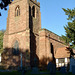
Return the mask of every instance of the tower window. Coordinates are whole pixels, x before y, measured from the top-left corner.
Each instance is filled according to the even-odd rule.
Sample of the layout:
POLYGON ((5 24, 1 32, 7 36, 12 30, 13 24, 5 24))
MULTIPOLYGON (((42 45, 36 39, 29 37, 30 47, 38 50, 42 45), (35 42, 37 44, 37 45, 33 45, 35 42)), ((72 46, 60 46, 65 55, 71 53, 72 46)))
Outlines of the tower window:
POLYGON ((33 6, 32 9, 32 16, 35 17, 35 6, 33 6))
POLYGON ((18 41, 15 41, 13 48, 13 54, 15 55, 19 54, 19 45, 18 41))
POLYGON ((20 7, 18 5, 15 10, 15 17, 20 15, 20 7))

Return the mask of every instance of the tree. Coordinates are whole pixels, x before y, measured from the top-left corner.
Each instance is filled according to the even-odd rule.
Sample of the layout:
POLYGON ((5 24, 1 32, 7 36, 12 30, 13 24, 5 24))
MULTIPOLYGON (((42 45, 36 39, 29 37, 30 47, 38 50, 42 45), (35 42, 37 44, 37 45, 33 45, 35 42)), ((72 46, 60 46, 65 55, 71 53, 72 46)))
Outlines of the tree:
POLYGON ((0 50, 3 50, 3 40, 4 30, 1 30, 0 33, 0 50))
POLYGON ((65 13, 68 17, 67 20, 69 20, 68 24, 65 26, 64 27, 66 33, 65 37, 63 34, 62 37, 63 39, 67 45, 70 45, 70 48, 75 48, 75 8, 73 9, 72 10, 67 8, 67 10, 63 8, 63 9, 65 13))
MULTIPOLYGON (((8 10, 7 9, 6 7, 14 0, 0 0, 0 9, 8 10)), ((0 11, 0 15, 1 17, 1 13, 0 11)))

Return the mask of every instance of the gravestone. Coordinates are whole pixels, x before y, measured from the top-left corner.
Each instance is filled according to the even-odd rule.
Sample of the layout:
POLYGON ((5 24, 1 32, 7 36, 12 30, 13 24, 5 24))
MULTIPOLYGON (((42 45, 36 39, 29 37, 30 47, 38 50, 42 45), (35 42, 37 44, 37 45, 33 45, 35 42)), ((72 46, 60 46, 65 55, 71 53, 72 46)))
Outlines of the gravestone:
POLYGON ((67 72, 66 71, 66 67, 64 65, 62 68, 61 66, 60 73, 62 74, 66 74, 67 72))
POLYGON ((72 65, 72 74, 75 74, 75 65, 72 65))
POLYGON ((37 58, 35 56, 34 61, 34 68, 33 66, 31 74, 39 74, 39 70, 37 66, 37 58))
POLYGON ((25 75, 26 71, 25 67, 23 67, 22 62, 22 53, 20 54, 21 60, 20 67, 18 67, 18 71, 21 72, 22 75, 25 75))
POLYGON ((23 66, 22 65, 22 53, 20 54, 21 60, 20 59, 21 63, 20 61, 20 67, 18 67, 18 71, 22 71, 23 66))
POLYGON ((20 66, 22 69, 22 53, 20 54, 21 60, 20 66))
POLYGON ((56 73, 56 65, 54 63, 50 62, 49 61, 47 68, 48 72, 49 70, 51 75, 52 74, 55 75, 56 73))
POLYGON ((47 66, 47 70, 50 71, 50 68, 52 64, 50 61, 47 66))
POLYGON ((75 58, 73 57, 71 57, 70 62, 70 70, 69 71, 73 73, 71 74, 75 74, 75 58))

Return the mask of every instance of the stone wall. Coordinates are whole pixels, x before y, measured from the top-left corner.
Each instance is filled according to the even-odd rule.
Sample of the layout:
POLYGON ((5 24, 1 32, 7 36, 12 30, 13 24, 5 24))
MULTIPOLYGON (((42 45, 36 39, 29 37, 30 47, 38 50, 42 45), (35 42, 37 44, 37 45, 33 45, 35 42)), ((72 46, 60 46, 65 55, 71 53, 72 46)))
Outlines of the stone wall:
MULTIPOLYGON (((27 31, 19 32, 19 33, 16 33, 12 35, 5 35, 5 36, 8 36, 8 41, 7 42, 5 41, 3 41, 7 43, 7 47, 5 47, 5 51, 8 51, 6 54, 5 53, 3 53, 3 58, 2 58, 3 59, 2 62, 4 62, 7 66, 11 64, 12 66, 17 66, 17 65, 20 65, 20 60, 22 60, 20 59, 20 54, 19 55, 14 55, 12 51, 13 51, 14 45, 16 40, 17 40, 19 44, 19 52, 24 54, 23 56, 23 60, 24 62, 23 62, 24 64, 22 64, 27 66, 26 63, 28 64, 27 62, 29 62, 30 63, 30 59, 28 61, 27 58, 28 58, 28 56, 29 56, 29 58, 30 58, 30 30, 26 30, 27 31), (26 56, 26 52, 28 52, 29 55, 28 56, 26 56), (11 58, 9 57, 9 54, 10 54, 11 58), (11 61, 12 63, 10 63, 11 61), (7 60, 9 60, 7 61, 7 60), (14 60, 16 60, 14 61, 14 60), (7 58, 6 58, 7 57, 7 58), (18 61, 18 62, 17 62, 18 61), (6 62, 6 63, 5 62, 6 62), (16 62, 17 62, 17 63, 16 62)), ((5 40, 6 38, 4 40, 5 40)))
POLYGON ((29 13, 30 11, 30 17, 29 15, 30 21, 29 19, 30 23, 30 24, 32 28, 32 30, 30 30, 34 33, 38 34, 39 30, 40 28, 41 30, 41 16, 40 7, 40 3, 39 3, 35 0, 29 0, 29 5, 30 9, 29 13), (33 6, 35 8, 34 13, 35 16, 33 18, 33 6))
POLYGON ((57 48, 64 47, 65 47, 65 46, 62 41, 61 39, 60 41, 60 36, 57 35, 50 31, 46 29, 41 29, 39 32, 39 59, 43 58, 44 57, 49 58, 53 58, 55 55, 57 48))
POLYGON ((21 62, 20 55, 19 53, 19 55, 15 55, 12 53, 14 44, 16 40, 18 41, 19 45, 19 49, 20 53, 24 53, 23 54, 23 62, 24 60, 23 65, 29 64, 27 62, 31 63, 30 62, 30 35, 29 22, 29 5, 28 0, 19 0, 21 1, 17 0, 14 0, 9 6, 8 16, 7 21, 7 26, 6 31, 4 35, 3 44, 4 52, 2 54, 2 62, 8 66, 15 66, 19 65, 20 67, 20 60, 21 62), (20 15, 19 16, 15 16, 16 10, 15 10, 18 5, 20 8, 20 15), (29 55, 28 54, 28 56, 27 55, 26 57, 27 51, 29 55), (29 60, 25 60, 28 58, 29 60), (29 58, 28 57, 29 56, 29 58))

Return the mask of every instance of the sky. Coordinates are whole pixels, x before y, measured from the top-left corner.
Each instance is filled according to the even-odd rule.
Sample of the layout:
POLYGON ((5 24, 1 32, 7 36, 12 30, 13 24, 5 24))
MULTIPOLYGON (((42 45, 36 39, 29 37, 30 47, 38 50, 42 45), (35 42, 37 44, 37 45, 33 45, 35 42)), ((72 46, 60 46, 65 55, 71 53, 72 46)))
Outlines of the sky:
MULTIPOLYGON (((65 31, 64 26, 67 25, 68 20, 67 19, 67 15, 65 15, 65 12, 61 9, 63 8, 68 9, 66 8, 73 9, 74 9, 75 5, 75 0, 38 0, 36 1, 40 2, 40 6, 41 16, 41 27, 44 28, 45 28, 51 31, 60 36, 63 35, 65 35, 65 31)), ((7 21, 8 11, 0 10, 0 11, 2 15, 1 17, 0 15, 0 31, 2 29, 6 29, 7 21)))

